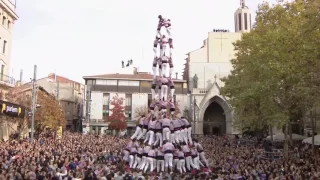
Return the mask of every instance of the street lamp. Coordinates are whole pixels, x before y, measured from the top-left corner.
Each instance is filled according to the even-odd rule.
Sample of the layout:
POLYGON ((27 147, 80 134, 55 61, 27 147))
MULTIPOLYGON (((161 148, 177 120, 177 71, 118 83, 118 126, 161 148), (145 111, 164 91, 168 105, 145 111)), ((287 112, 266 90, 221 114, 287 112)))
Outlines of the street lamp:
POLYGON ((31 114, 31 143, 33 143, 34 137, 34 125, 35 111, 37 107, 36 100, 37 90, 36 83, 37 79, 36 81, 37 71, 37 65, 34 65, 34 76, 32 80, 32 97, 31 114))

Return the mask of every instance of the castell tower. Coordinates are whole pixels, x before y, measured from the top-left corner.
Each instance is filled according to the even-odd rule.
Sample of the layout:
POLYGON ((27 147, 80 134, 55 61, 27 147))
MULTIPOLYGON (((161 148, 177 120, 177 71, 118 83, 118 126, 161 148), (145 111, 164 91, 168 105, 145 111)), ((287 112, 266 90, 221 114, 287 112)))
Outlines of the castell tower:
POLYGON ((234 15, 235 23, 235 32, 250 32, 252 28, 251 13, 249 9, 246 5, 245 2, 245 0, 240 0, 240 6, 236 11, 234 15))

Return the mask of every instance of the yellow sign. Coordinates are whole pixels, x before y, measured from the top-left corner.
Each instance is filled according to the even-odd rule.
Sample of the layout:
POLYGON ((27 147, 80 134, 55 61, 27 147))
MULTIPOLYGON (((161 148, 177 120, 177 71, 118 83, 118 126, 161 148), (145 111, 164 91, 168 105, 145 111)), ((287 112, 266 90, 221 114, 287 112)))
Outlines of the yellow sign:
POLYGON ((62 137, 62 126, 59 126, 57 130, 57 138, 61 139, 62 137))

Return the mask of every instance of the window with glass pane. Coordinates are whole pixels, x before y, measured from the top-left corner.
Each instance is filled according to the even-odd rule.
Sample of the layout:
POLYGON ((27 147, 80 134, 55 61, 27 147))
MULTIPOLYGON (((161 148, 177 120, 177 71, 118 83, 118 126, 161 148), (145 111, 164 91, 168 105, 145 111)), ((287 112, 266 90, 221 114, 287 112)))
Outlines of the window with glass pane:
POLYGON ((132 106, 132 94, 126 94, 125 97, 125 102, 126 104, 124 105, 128 106, 132 106))
POLYGON ((109 110, 103 110, 103 120, 107 120, 107 119, 109 115, 109 110))
POLYGON ((96 79, 96 84, 99 85, 107 85, 107 80, 103 80, 99 79, 97 81, 96 79))
POLYGON ((93 81, 91 80, 86 80, 86 85, 92 85, 93 83, 93 81))
POLYGON ((103 105, 108 105, 109 107, 110 97, 110 93, 104 93, 103 96, 103 105))
POLYGON ((126 118, 129 122, 131 120, 132 116, 132 112, 130 111, 126 111, 125 115, 126 113, 126 118))

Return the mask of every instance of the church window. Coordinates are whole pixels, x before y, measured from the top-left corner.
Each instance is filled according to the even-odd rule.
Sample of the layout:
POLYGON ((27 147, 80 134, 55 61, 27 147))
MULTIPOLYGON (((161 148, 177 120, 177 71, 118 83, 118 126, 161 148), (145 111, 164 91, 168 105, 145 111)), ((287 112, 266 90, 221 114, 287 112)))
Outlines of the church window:
POLYGON ((251 30, 252 25, 251 27, 251 15, 251 14, 249 14, 249 24, 250 26, 249 26, 251 30))
POLYGON ((238 14, 239 22, 238 20, 239 27, 239 31, 243 30, 242 29, 242 24, 241 13, 238 14))
POLYGON ((245 30, 249 29, 248 28, 248 24, 246 23, 248 23, 247 18, 247 13, 244 13, 244 20, 245 30))
POLYGON ((6 17, 4 15, 2 18, 2 25, 5 25, 6 19, 6 17))

